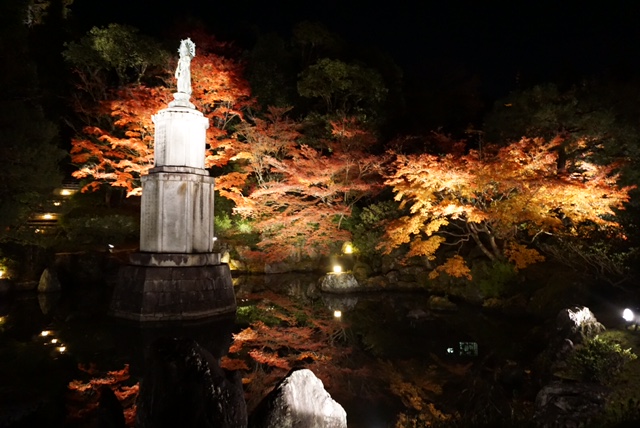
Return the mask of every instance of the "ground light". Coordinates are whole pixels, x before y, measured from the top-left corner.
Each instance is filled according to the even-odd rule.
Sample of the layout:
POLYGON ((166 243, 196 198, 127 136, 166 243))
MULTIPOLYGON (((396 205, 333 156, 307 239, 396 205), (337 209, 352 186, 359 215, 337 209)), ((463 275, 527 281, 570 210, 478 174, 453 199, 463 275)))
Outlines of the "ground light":
POLYGON ((636 329, 639 323, 640 325, 640 320, 638 316, 634 311, 629 308, 625 308, 622 314, 622 318, 626 321, 628 325, 632 325, 636 327, 636 329))
POLYGON ((342 271, 342 267, 339 265, 337 264, 333 266, 333 272, 336 273, 341 273, 342 271))
POLYGON ((334 318, 341 318, 342 316, 342 312, 339 310, 334 310, 334 318))

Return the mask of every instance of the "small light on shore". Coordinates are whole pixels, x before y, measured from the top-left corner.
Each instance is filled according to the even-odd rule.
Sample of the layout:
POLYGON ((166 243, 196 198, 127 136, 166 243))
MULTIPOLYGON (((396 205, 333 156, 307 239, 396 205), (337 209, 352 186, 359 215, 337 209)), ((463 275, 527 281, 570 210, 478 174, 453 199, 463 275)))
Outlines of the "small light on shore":
POLYGON ((334 318, 341 318, 342 314, 340 310, 334 310, 334 318))
POLYGON ((61 346, 57 348, 57 351, 61 353, 64 353, 66 351, 66 347, 65 346, 61 346))
POLYGON ((52 332, 48 330, 45 330, 40 333, 40 336, 45 337, 46 337, 52 334, 52 332))
POLYGON ((51 340, 51 343, 54 344, 58 343, 58 339, 55 339, 55 338, 51 340))
POLYGON ((336 273, 340 273, 342 272, 342 268, 341 266, 336 264, 336 265, 333 266, 333 272, 336 273))

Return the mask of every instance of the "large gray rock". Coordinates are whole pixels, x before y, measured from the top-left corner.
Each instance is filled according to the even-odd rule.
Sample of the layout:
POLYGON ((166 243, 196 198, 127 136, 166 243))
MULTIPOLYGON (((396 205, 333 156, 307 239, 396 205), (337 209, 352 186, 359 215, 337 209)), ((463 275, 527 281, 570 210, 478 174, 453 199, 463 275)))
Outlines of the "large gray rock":
POLYGON ((340 293, 345 293, 357 291, 360 289, 360 285, 352 273, 330 273, 321 278, 321 290, 325 292, 340 293))
POLYGON ((331 398, 330 394, 325 390, 321 381, 309 369, 298 369, 293 371, 275 387, 273 391, 263 399, 251 416, 249 423, 250 428, 347 428, 347 414, 341 405, 331 398))
POLYGON ((543 427, 563 428, 588 426, 591 421, 603 412, 607 396, 607 391, 604 387, 594 384, 553 382, 540 390, 536 397, 534 418, 538 426, 543 427))
POLYGON ((166 428, 187 427, 210 428, 241 428, 247 426, 247 413, 241 381, 234 373, 229 373, 220 368, 215 358, 194 340, 185 338, 161 338, 154 342, 150 347, 146 373, 143 379, 137 403, 136 428, 166 428))
POLYGON ((59 292, 61 290, 61 286, 56 272, 50 268, 46 268, 43 272, 41 276, 39 281, 37 290, 41 293, 59 292))

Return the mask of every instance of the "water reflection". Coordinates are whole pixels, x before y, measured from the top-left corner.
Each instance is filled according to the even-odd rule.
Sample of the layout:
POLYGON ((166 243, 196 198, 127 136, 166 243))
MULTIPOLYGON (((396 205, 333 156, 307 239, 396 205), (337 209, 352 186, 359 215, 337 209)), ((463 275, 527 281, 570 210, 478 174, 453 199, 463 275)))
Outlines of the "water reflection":
POLYGON ((0 325, 0 377, 9 380, 0 392, 0 403, 17 388, 27 392, 37 390, 41 394, 58 394, 72 380, 82 375, 77 365, 94 365, 103 371, 120 370, 128 364, 132 382, 139 382, 144 376, 148 350, 153 342, 162 337, 187 337, 195 340, 217 359, 235 362, 244 359, 248 370, 244 374, 249 405, 255 404, 265 390, 293 365, 305 365, 320 377, 331 394, 347 411, 350 427, 392 426, 399 411, 415 411, 416 407, 435 403, 444 411, 454 411, 449 391, 461 387, 474 365, 490 357, 498 361, 523 358, 527 351, 518 339, 530 326, 525 322, 507 322, 487 315, 477 308, 460 306, 457 312, 438 312, 430 309, 425 293, 373 293, 353 295, 334 295, 319 292, 317 275, 284 275, 246 276, 233 279, 240 316, 197 323, 148 326, 106 316, 110 290, 92 290, 66 295, 22 295, 5 304, 0 325), (234 334, 248 329, 255 333, 254 339, 241 343, 232 339, 234 334), (46 359, 45 370, 36 366, 46 359), (43 330, 51 333, 42 337, 43 330))

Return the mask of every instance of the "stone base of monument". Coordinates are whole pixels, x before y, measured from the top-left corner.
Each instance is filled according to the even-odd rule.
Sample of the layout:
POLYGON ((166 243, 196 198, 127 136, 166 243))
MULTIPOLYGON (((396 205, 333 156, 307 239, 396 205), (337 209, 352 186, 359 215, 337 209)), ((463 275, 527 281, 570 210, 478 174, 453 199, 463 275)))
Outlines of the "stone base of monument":
POLYGON ((216 253, 198 254, 136 253, 131 256, 129 265, 124 266, 120 269, 118 279, 111 302, 110 314, 116 317, 143 322, 184 321, 200 320, 233 314, 237 308, 230 270, 228 264, 220 263, 220 255, 216 253))

